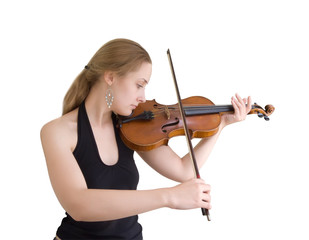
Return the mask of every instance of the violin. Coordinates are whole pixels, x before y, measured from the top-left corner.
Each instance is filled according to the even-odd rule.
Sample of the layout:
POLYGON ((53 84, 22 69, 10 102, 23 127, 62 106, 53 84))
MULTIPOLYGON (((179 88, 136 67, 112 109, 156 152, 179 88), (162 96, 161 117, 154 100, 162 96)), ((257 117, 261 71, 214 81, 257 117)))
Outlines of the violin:
MULTIPOLYGON (((121 138, 128 147, 136 151, 148 151, 163 145, 168 145, 169 139, 176 136, 185 135, 183 123, 178 105, 179 104, 169 105, 160 104, 153 100, 148 100, 144 103, 139 104, 137 108, 133 111, 131 115, 127 117, 118 117, 118 126, 119 124, 121 138)), ((202 138, 209 137, 217 133, 221 120, 221 115, 225 113, 233 113, 234 109, 232 105, 214 105, 214 103, 205 97, 197 96, 193 96, 182 100, 181 101, 183 106, 186 119, 191 138, 202 138)), ((271 105, 266 105, 264 109, 255 103, 248 114, 257 114, 258 117, 263 118, 267 121, 269 120, 269 116, 274 112, 275 108, 271 105)))

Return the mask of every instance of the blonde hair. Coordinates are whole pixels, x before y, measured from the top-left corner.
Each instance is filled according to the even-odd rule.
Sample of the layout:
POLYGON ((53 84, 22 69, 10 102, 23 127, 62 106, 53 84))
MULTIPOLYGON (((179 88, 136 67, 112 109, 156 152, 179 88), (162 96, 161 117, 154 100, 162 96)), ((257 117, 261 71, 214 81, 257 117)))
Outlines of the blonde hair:
POLYGON ((77 108, 87 97, 91 88, 97 81, 102 74, 107 70, 115 72, 120 77, 125 76, 126 74, 139 68, 141 64, 145 62, 152 63, 150 56, 142 46, 132 40, 124 39, 114 39, 103 45, 95 54, 79 75, 78 75, 65 95, 63 103, 63 109, 62 113, 63 115, 77 108))

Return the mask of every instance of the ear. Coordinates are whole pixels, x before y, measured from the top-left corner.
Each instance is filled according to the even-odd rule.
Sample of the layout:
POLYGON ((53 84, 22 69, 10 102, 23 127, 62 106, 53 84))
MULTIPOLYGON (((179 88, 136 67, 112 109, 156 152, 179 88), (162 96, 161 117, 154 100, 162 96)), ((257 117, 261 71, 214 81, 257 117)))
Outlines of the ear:
POLYGON ((114 73, 111 71, 105 71, 103 75, 103 78, 106 83, 110 86, 113 84, 114 80, 114 73))

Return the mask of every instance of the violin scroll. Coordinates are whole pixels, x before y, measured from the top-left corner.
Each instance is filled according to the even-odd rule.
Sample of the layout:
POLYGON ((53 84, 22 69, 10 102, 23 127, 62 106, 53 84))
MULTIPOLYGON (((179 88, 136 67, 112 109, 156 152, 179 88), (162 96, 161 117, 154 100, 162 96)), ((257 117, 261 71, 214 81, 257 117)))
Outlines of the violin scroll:
POLYGON ((263 116, 266 121, 269 121, 269 116, 274 112, 275 108, 272 104, 271 106, 270 104, 265 106, 265 109, 264 109, 260 106, 258 104, 254 103, 252 106, 252 108, 250 112, 248 113, 251 114, 256 113, 261 119, 263 116))
POLYGON ((268 115, 268 116, 272 114, 274 112, 275 108, 273 105, 266 105, 265 108, 266 112, 268 115))

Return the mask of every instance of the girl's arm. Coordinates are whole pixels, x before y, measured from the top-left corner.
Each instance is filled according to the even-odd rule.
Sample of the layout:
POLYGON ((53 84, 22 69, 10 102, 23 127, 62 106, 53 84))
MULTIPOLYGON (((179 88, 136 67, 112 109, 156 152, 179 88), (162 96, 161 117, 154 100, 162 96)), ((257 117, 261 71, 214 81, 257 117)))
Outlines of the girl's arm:
POLYGON ((77 221, 102 221, 118 219, 165 207, 180 209, 205 208, 210 208, 210 186, 204 183, 201 179, 197 180, 191 180, 174 187, 150 190, 118 190, 88 189, 82 173, 72 153, 72 135, 67 127, 63 127, 61 120, 54 120, 43 127, 41 131, 41 139, 50 178, 54 191, 62 207, 77 221))
MULTIPOLYGON (((192 168, 192 163, 189 154, 188 154, 181 158, 168 146, 162 146, 158 148, 147 152, 138 152, 139 155, 153 168, 158 172, 164 176, 168 178, 179 182, 183 182, 194 177, 194 172, 192 168)), ((237 122, 244 120, 251 109, 251 96, 246 99, 242 99, 237 93, 235 98, 233 96, 231 101, 234 108, 234 114, 223 114, 221 118, 221 123, 218 132, 214 135, 208 138, 204 138, 195 146, 194 151, 196 158, 198 167, 201 168, 206 161, 212 150, 223 128, 228 125, 237 122)))

